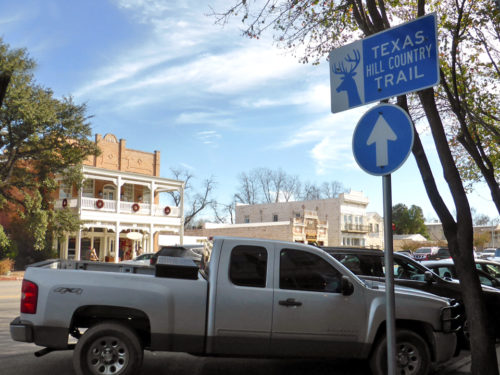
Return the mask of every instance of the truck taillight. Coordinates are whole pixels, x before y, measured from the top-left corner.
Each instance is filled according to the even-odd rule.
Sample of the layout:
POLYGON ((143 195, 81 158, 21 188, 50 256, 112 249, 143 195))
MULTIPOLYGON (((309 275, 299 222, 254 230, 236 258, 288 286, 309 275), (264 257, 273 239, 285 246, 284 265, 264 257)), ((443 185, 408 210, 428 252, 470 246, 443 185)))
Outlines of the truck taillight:
POLYGON ((35 314, 37 309, 38 286, 32 282, 27 280, 23 280, 22 284, 21 307, 21 313, 31 314, 35 314))

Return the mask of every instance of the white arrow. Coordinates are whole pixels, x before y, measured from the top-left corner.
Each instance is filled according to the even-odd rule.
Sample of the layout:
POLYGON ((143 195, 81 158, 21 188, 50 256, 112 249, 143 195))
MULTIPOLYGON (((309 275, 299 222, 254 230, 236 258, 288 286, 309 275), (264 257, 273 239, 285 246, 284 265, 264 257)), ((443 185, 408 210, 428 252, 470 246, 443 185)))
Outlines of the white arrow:
POLYGON ((397 136, 389 125, 380 113, 378 118, 368 139, 366 144, 369 146, 374 143, 376 144, 376 167, 382 167, 388 165, 388 141, 393 141, 397 140, 397 136))

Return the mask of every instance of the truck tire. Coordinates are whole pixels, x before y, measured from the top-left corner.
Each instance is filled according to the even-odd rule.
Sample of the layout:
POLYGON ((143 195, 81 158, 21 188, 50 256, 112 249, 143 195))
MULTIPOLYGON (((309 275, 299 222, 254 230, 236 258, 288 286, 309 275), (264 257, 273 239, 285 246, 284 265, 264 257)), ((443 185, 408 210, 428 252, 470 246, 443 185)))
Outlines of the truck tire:
POLYGON ((96 325, 88 329, 79 340, 76 345, 73 355, 73 364, 76 374, 81 375, 131 375, 139 373, 143 358, 143 351, 138 336, 129 328, 122 324, 110 322, 104 322, 96 325))
MULTIPOLYGON (((406 375, 427 375, 429 371, 431 363, 430 355, 428 345, 420 335, 408 330, 396 330, 396 366, 395 373, 406 375)), ((383 375, 387 374, 387 342, 385 334, 375 344, 370 359, 370 367, 373 375, 383 375)))

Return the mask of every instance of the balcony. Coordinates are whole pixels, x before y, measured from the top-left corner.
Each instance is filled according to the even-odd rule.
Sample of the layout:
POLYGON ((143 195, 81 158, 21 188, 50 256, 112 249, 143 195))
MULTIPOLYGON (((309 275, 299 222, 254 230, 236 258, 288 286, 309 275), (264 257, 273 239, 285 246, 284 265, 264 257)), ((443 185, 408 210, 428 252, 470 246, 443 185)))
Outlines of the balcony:
POLYGON ((341 230, 344 232, 361 233, 368 233, 370 232, 370 228, 369 225, 355 224, 348 224, 344 223, 342 226, 341 230))
MULTIPOLYGON (((172 217, 177 218, 181 216, 179 207, 138 202, 119 202, 120 206, 119 213, 117 209, 117 201, 104 199, 83 197, 81 199, 81 207, 82 211, 92 212, 115 213, 146 216, 165 217, 172 217)), ((70 208, 78 208, 78 198, 69 198, 67 199, 60 199, 55 202, 55 209, 70 208)))

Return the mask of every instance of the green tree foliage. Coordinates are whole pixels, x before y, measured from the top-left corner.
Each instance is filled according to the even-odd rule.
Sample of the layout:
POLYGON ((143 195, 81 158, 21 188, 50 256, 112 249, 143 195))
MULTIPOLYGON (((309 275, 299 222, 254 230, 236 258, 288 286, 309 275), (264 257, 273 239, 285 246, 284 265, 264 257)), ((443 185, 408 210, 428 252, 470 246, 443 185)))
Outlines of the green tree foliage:
POLYGON ((71 218, 51 212, 51 195, 57 187, 56 176, 78 184, 83 180, 80 171, 82 161, 90 155, 99 153, 94 142, 90 141, 91 131, 85 105, 76 105, 71 98, 56 99, 52 91, 35 83, 33 72, 36 65, 24 49, 12 49, 0 39, 0 203, 0 207, 17 210, 20 223, 26 230, 27 238, 24 234, 17 236, 22 231, 17 228, 9 228, 13 233, 12 237, 16 242, 28 238, 27 249, 38 250, 51 248, 52 228, 55 234, 60 234, 63 225, 69 228, 78 224, 75 217, 71 218))
POLYGON ((392 220, 395 225, 395 230, 396 234, 420 234, 428 238, 429 238, 422 209, 419 206, 413 205, 409 208, 405 205, 400 203, 393 206, 392 211, 392 220))
POLYGON ((3 226, 0 225, 0 259, 9 258, 14 258, 12 257, 16 254, 12 254, 12 248, 11 250, 12 242, 7 235, 4 230, 3 226))

